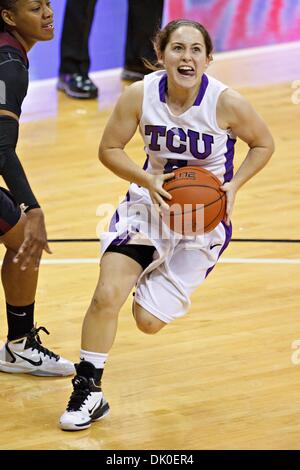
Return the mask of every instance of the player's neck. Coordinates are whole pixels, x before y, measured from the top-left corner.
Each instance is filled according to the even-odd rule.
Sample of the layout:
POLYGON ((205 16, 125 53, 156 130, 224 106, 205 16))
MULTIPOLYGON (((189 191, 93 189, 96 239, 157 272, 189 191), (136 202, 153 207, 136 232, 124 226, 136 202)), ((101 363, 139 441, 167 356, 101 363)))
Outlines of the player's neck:
POLYGON ((181 114, 191 107, 194 103, 199 92, 199 86, 191 89, 183 89, 172 84, 168 84, 168 89, 166 95, 166 101, 169 107, 174 114, 181 114))
POLYGON ((28 52, 34 45, 37 41, 33 40, 30 40, 20 35, 17 31, 14 30, 10 32, 21 45, 22 45, 26 52, 28 52))

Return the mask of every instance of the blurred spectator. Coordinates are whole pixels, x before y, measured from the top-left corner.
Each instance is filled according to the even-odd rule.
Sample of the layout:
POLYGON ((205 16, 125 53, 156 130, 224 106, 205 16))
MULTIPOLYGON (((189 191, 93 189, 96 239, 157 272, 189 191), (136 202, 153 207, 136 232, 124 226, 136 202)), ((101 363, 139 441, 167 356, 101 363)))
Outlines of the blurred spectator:
POLYGON ((96 86, 90 79, 88 75, 90 67, 90 61, 88 44, 90 32, 94 16, 95 7, 97 0, 67 0, 66 5, 60 48, 60 61, 58 89, 64 90, 67 95, 74 98, 80 98, 84 99, 95 98, 98 96, 98 90, 96 86))
POLYGON ((163 11, 163 0, 128 0, 127 39, 126 37, 125 63, 121 78, 124 80, 134 81, 143 79, 143 76, 151 71, 144 66, 142 58, 144 58, 151 62, 156 62, 156 55, 153 47, 152 40, 157 30, 161 27, 163 11))
MULTIPOLYGON (((98 97, 98 89, 89 77, 90 62, 89 49, 89 37, 92 25, 97 0, 67 0, 64 19, 60 50, 60 61, 58 89, 63 91, 69 96, 75 98, 89 99, 98 97)), ((152 39, 156 31, 161 26, 163 10, 163 0, 128 0, 128 9, 127 32, 125 55, 125 63, 121 78, 125 80, 134 81, 142 79, 149 71, 143 64, 142 57, 150 61, 155 61, 155 55, 152 43, 152 39)))

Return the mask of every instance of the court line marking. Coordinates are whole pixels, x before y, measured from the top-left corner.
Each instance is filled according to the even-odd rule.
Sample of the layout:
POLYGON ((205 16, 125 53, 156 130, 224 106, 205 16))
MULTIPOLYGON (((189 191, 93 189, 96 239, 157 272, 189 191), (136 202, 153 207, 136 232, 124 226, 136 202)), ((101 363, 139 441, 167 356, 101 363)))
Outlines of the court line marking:
MULTIPOLYGON (((232 238, 231 243, 235 242, 256 243, 300 243, 300 239, 276 239, 268 238, 270 239, 252 238, 232 238)), ((95 242, 99 243, 99 238, 63 238, 61 239, 48 239, 49 244, 50 243, 90 243, 95 242)))
POLYGON ((300 264, 300 259, 294 258, 295 259, 277 258, 221 258, 218 262, 222 263, 243 264, 300 264))
MULTIPOLYGON (((300 258, 286 259, 288 258, 222 258, 217 262, 227 264, 300 264, 300 258)), ((100 258, 62 258, 60 259, 50 259, 42 260, 41 264, 46 265, 65 265, 88 264, 99 264, 100 258)))

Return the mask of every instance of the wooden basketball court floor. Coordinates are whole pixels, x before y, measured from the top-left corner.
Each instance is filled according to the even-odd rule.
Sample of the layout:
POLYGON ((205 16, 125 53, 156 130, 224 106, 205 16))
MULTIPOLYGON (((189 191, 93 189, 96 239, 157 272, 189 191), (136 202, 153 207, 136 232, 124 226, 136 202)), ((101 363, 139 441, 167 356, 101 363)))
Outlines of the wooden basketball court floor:
MULTIPOLYGON (((121 312, 116 342, 110 354, 103 381, 104 390, 111 406, 110 415, 87 430, 76 433, 63 432, 58 427, 58 419, 65 407, 71 390, 69 378, 40 378, 23 375, 1 374, 0 405, 1 438, 0 449, 61 449, 65 450, 138 449, 300 449, 300 296, 299 291, 300 269, 299 243, 300 235, 299 205, 300 195, 299 180, 300 176, 299 149, 300 95, 299 42, 286 47, 266 48, 248 53, 219 55, 210 70, 212 74, 243 92, 269 124, 276 141, 276 152, 267 167, 239 192, 233 217, 234 239, 222 260, 195 294, 189 314, 154 336, 146 336, 135 328, 129 299, 121 312)), ((97 147, 105 124, 122 86, 118 74, 105 73, 95 76, 100 88, 100 100, 88 102, 72 100, 56 92, 53 81, 33 85, 24 108, 18 151, 46 214, 49 239, 59 240, 51 243, 53 256, 45 256, 41 267, 37 298, 37 322, 49 329, 52 335, 43 338, 46 346, 77 362, 82 320, 97 280, 99 247, 97 242, 79 240, 96 238, 96 226, 102 219, 97 209, 100 204, 117 204, 128 185, 100 165, 97 159, 97 147)), ((128 146, 128 153, 140 163, 144 160, 141 140, 138 134, 128 146)), ((6 336, 5 305, 2 297, 0 328, 2 341, 6 336)), ((245 154, 246 146, 240 142, 237 147, 236 168, 245 154)))

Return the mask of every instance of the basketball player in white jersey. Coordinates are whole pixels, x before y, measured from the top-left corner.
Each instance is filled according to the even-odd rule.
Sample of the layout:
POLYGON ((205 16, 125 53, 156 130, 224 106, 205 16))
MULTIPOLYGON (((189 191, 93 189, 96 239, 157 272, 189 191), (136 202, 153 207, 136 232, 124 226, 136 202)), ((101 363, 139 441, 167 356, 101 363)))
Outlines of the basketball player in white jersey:
POLYGON ((236 194, 239 188, 265 166, 274 151, 273 139, 266 125, 249 104, 241 95, 205 73, 212 58, 212 44, 208 33, 200 23, 187 20, 175 20, 157 34, 155 44, 160 70, 147 75, 143 82, 137 82, 126 89, 120 98, 106 127, 100 146, 99 157, 103 164, 120 177, 131 182, 128 193, 112 219, 109 232, 102 236, 102 253, 100 277, 91 303, 83 323, 80 363, 76 365, 77 374, 73 380, 74 389, 66 410, 60 418, 60 427, 65 430, 78 430, 88 428, 92 422, 102 418, 109 412, 109 406, 103 395, 100 383, 105 363, 115 338, 119 311, 135 285, 136 287, 133 308, 134 318, 139 329, 148 334, 156 333, 172 321, 186 314, 190 305, 190 295, 204 280, 229 242, 231 234, 231 215, 236 194), (186 165, 198 165, 214 173, 222 182, 227 200, 226 218, 214 230, 202 237, 176 237, 154 216, 153 205, 168 210, 166 199, 171 198, 163 188, 163 183, 173 175, 172 169, 186 165), (134 163, 123 149, 134 135, 138 126, 145 144, 146 159, 143 169, 134 163), (239 170, 233 175, 233 155, 236 136, 248 144, 249 150, 239 170), (162 232, 156 229, 162 225, 162 232))

